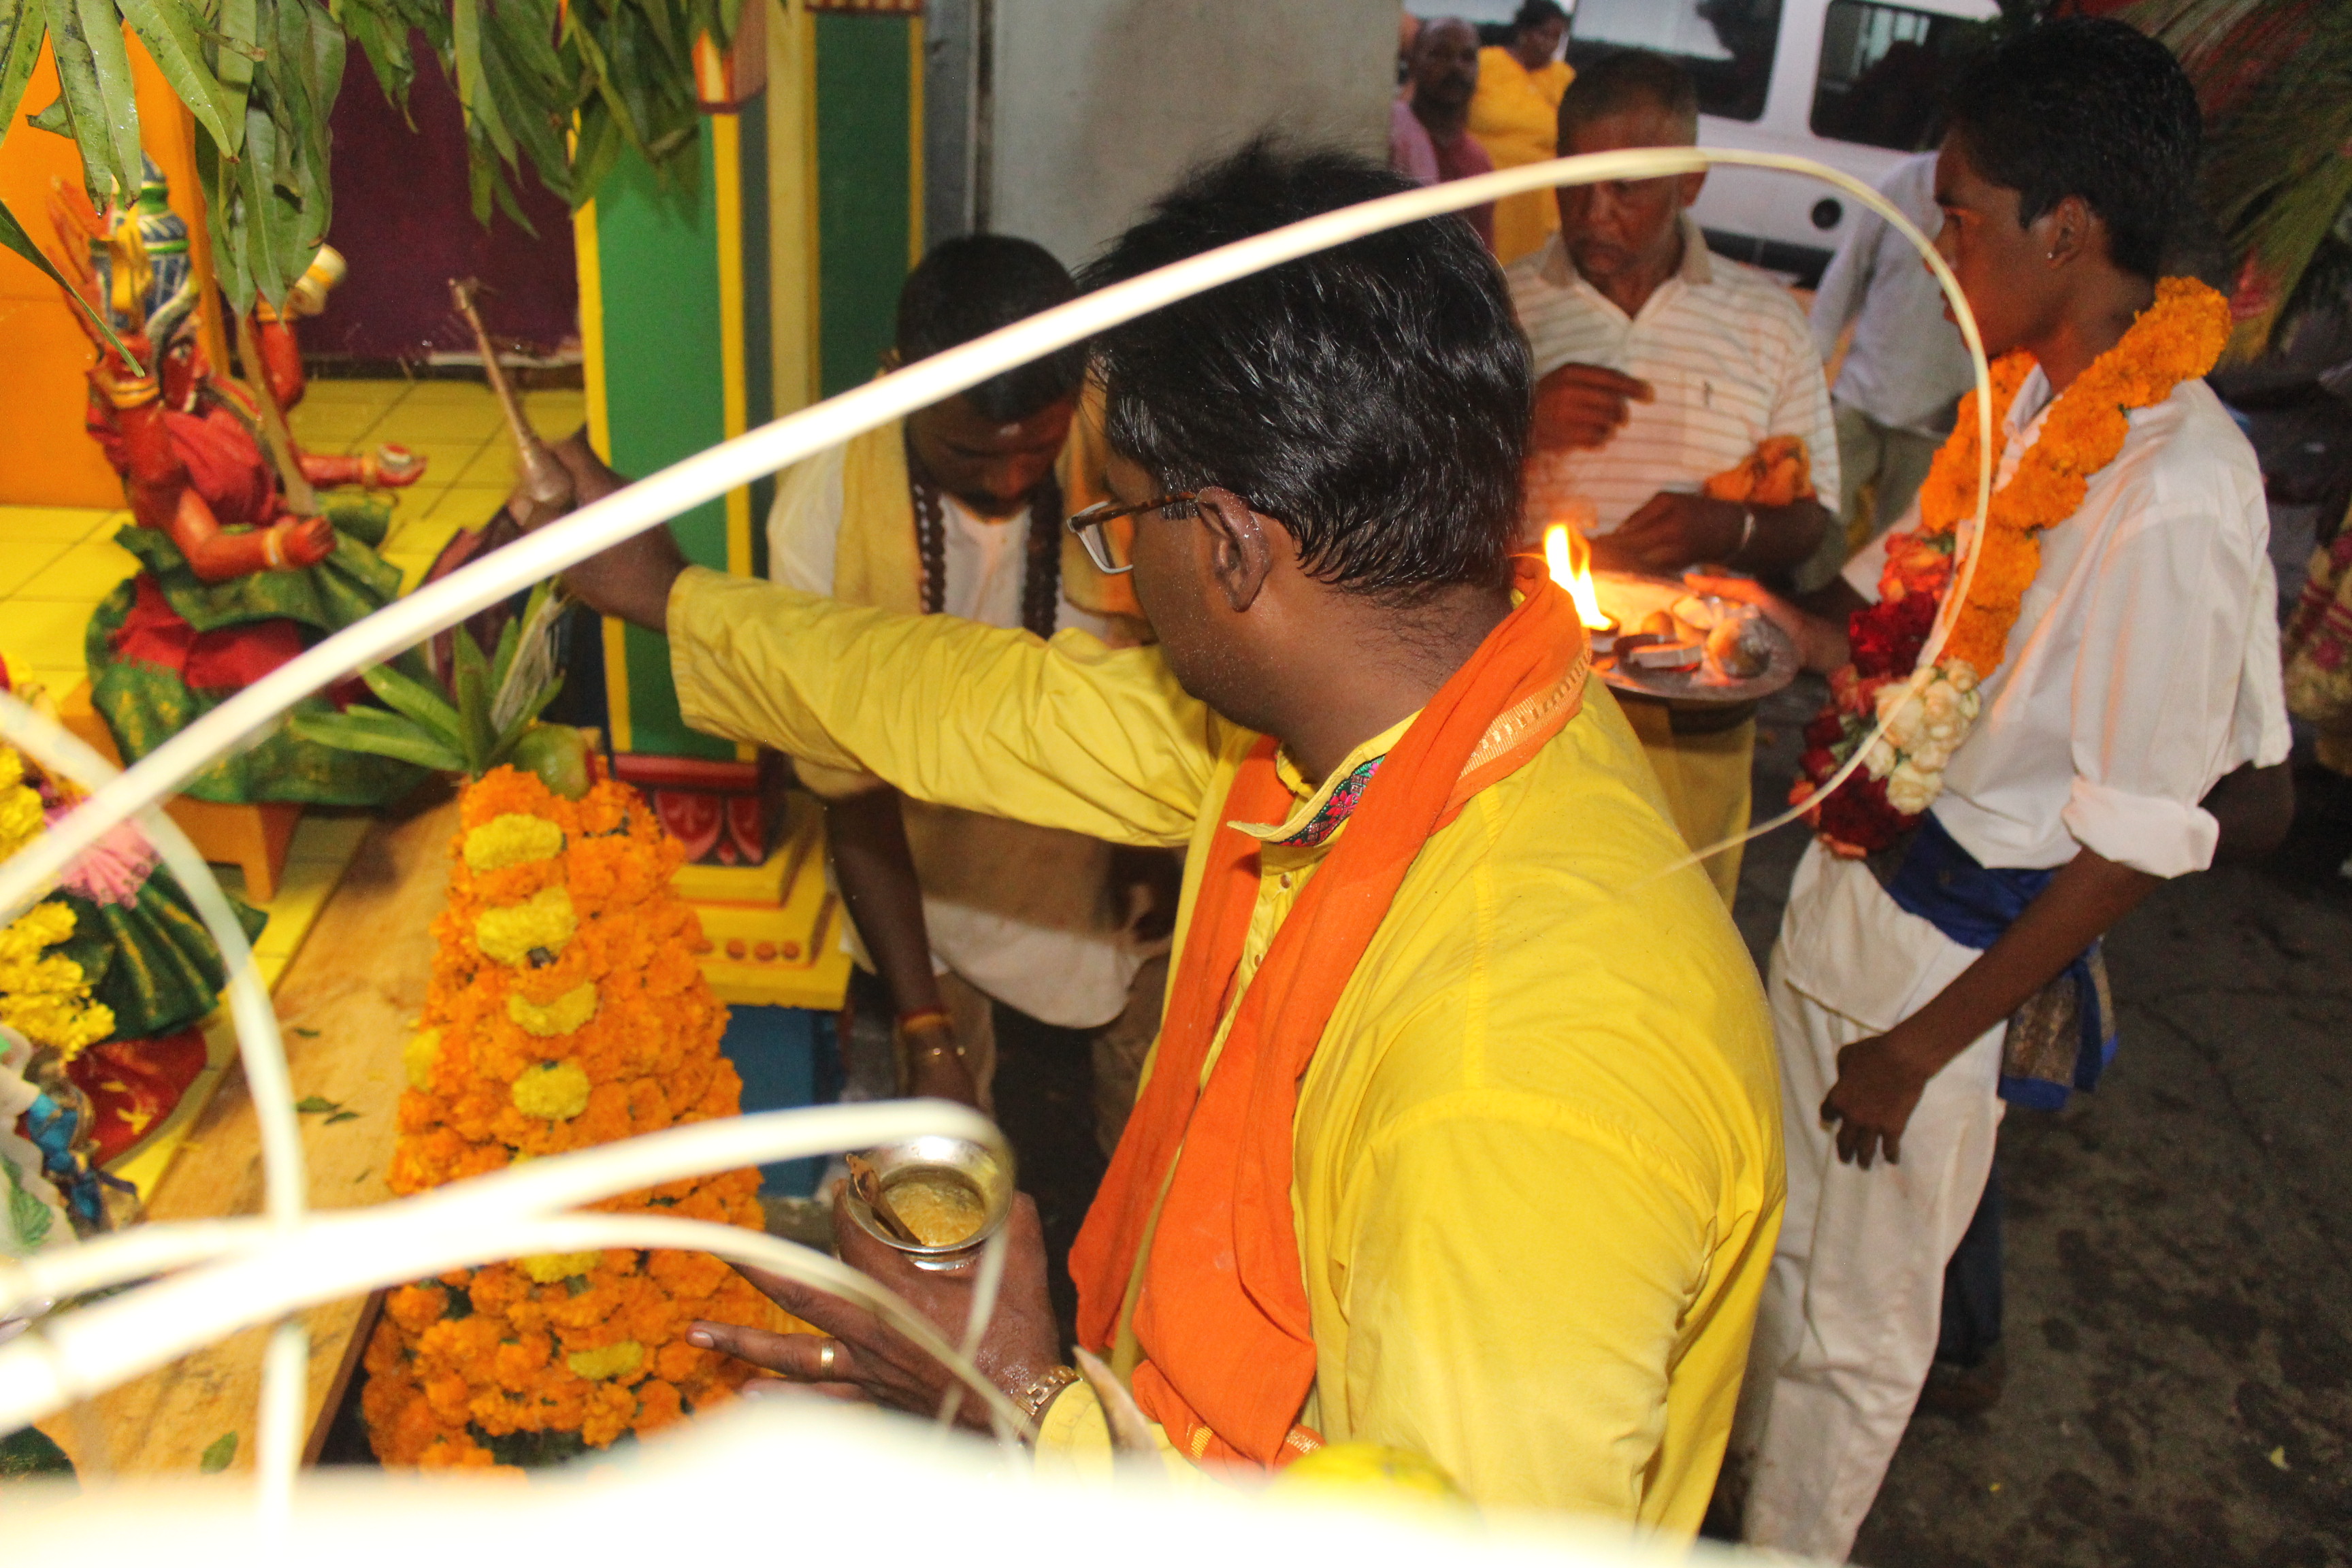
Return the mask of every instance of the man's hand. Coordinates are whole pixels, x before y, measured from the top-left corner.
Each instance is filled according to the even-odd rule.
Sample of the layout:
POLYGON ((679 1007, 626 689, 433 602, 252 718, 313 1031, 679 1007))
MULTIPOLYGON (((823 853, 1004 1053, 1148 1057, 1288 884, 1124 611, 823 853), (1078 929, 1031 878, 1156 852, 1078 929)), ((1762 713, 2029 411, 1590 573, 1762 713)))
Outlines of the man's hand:
MULTIPOLYGON (((625 620, 656 634, 667 635, 667 603, 675 580, 689 564, 666 526, 652 528, 573 566, 562 575, 565 588, 593 610, 625 620)), ((592 449, 583 430, 551 447, 551 452, 571 475, 578 506, 589 505, 625 487, 628 481, 606 467, 592 449)))
MULTIPOLYGON (((744 1276, 784 1310, 824 1331, 823 1334, 786 1334, 699 1321, 688 1327, 688 1342, 731 1354, 793 1382, 924 1415, 935 1415, 952 1379, 944 1366, 864 1309, 846 1304, 811 1288, 746 1267, 744 1276), (832 1345, 831 1366, 824 1365, 826 1345, 832 1345)), ((1010 1251, 1003 1289, 975 1360, 982 1373, 1007 1393, 1020 1390, 1060 1363, 1057 1331, 1046 1289, 1044 1242, 1034 1200, 1020 1194, 1007 1220, 1010 1251)), ((834 1217, 840 1258, 898 1295, 935 1325, 949 1342, 961 1342, 978 1264, 945 1273, 922 1269, 855 1225, 838 1195, 834 1217)), ((985 1430, 989 1413, 977 1396, 967 1396, 958 1413, 961 1425, 985 1430)))
POLYGON ((1601 366, 1573 363, 1560 366, 1538 381, 1530 443, 1536 450, 1591 449, 1603 447, 1627 420, 1629 401, 1650 402, 1654 395, 1649 384, 1601 366))
POLYGON ((1592 538, 1595 565, 1615 570, 1670 574, 1700 562, 1727 563, 1739 550, 1744 524, 1742 505, 1690 493, 1659 492, 1636 510, 1615 531, 1592 538))
POLYGON ((1820 1110, 1824 1124, 1837 1124, 1836 1143, 1840 1160, 1871 1169, 1875 1152, 1882 1147, 1888 1163, 1899 1163, 1900 1140, 1934 1070, 1918 1060, 1899 1026, 1885 1037, 1859 1041, 1838 1053, 1839 1077, 1820 1110))
POLYGON ((1772 593, 1752 579, 1689 573, 1684 575, 1685 585, 1694 593, 1751 605, 1790 638, 1806 670, 1829 675, 1851 660, 1850 646, 1843 626, 1813 614, 1772 593))

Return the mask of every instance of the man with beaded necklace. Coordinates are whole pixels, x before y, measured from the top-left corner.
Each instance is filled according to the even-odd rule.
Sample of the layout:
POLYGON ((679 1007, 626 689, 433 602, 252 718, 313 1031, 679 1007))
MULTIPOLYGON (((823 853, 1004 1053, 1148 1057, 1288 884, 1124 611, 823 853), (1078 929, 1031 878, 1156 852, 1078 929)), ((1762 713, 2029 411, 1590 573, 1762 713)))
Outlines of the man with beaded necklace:
POLYGON ((2099 939, 2162 879, 2204 868, 2231 828, 2216 784, 2287 753, 2262 482, 2252 449, 2201 378, 2228 335, 2226 303, 2200 283, 2159 277, 2159 259, 2194 171, 2200 115, 2191 86, 2165 49, 2119 22, 2060 23, 2019 36, 1973 63, 1956 88, 1937 175, 1940 250, 1959 279, 1994 364, 1994 499, 1973 582, 1918 699, 1897 702, 1975 513, 1978 428, 1972 402, 1909 517, 1813 603, 1827 620, 1745 589, 1792 631, 1839 697, 1812 730, 1804 785, 1821 837, 1800 868, 1769 970, 1790 1194, 1727 1464, 1726 1493, 1750 1543, 1843 1561, 1869 1510, 1936 1353, 1943 1275, 1984 1193, 2004 1100, 2047 1107, 2092 1084, 2114 1049, 2099 939), (1811 798, 1852 748, 1867 745, 1866 764, 1834 792, 1811 798), (1879 712, 1892 714, 1886 742, 1870 741, 1879 712))
MULTIPOLYGON (((1073 350, 1017 369, 783 471, 767 525, 771 577, 792 587, 898 613, 947 614, 1046 638, 1072 626, 1117 644, 1138 641, 1143 624, 1121 582, 1101 575, 1060 526, 1065 514, 1102 497, 1099 412, 1080 413, 1084 353, 1073 350)), ((986 1104, 995 1061, 992 1000, 1055 1026, 1097 1031, 1118 1024, 1149 947, 1129 931, 1126 886, 1114 887, 1114 851, 1099 840, 903 799, 877 778, 803 763, 800 779, 826 801, 826 833, 835 877, 877 984, 852 989, 854 1029, 874 1012, 891 1018, 902 1089, 986 1104)), ((1006 236, 968 236, 937 245, 903 284, 887 369, 923 358, 1075 297, 1071 277, 1042 247, 1006 236)))

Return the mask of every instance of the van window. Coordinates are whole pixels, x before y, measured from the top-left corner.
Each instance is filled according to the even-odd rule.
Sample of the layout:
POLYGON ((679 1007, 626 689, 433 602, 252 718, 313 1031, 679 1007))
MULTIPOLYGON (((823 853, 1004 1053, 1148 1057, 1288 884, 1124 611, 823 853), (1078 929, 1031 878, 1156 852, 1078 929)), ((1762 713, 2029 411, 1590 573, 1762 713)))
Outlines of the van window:
POLYGON ((1780 0, 1580 0, 1571 13, 1571 62, 1626 47, 1647 49, 1676 58, 1694 76, 1702 113, 1753 122, 1763 114, 1774 59, 1781 7, 1780 0))
POLYGON ((1964 57, 1990 39, 1991 25, 1862 0, 1831 0, 1824 17, 1823 39, 1810 124, 1816 135, 1906 152, 1924 151, 1931 144, 1943 90, 1964 57))

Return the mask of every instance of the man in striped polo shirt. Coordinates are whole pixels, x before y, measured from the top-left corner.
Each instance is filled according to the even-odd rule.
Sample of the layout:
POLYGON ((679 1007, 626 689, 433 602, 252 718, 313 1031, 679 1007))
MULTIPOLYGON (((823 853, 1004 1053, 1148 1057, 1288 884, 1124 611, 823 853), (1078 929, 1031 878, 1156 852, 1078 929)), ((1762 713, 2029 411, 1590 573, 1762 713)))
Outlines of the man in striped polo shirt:
MULTIPOLYGON (((1839 493, 1832 403, 1805 320, 1788 291, 1765 273, 1711 255, 1687 209, 1705 180, 1693 174, 1561 188, 1561 232, 1507 272, 1515 309, 1531 344, 1538 385, 1528 460, 1527 530, 1533 537, 1552 521, 1570 521, 1591 537, 1598 565, 1667 574, 1707 562, 1775 581, 1808 558, 1832 522, 1831 513, 1813 498, 1777 507, 1714 500, 1699 492, 1706 479, 1739 465, 1769 436, 1801 437, 1819 494, 1839 493)), ((1696 848, 1745 830, 1754 731, 1752 708, 1671 712, 1664 704, 1622 700, 1655 766, 1677 826, 1696 848)), ((1696 88, 1679 65, 1655 54, 1629 50, 1599 61, 1572 82, 1559 105, 1559 150, 1563 154, 1696 143, 1696 88)), ((1708 869, 1727 902, 1736 889, 1740 857, 1734 851, 1711 859, 1708 869)))

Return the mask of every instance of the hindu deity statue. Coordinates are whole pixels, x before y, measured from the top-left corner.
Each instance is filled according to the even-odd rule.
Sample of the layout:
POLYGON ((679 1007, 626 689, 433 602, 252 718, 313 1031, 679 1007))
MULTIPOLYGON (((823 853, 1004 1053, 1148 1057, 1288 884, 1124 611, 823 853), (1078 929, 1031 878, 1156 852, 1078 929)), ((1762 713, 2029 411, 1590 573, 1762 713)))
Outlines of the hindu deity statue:
MULTIPOLYGON (((215 371, 199 340, 202 299, 185 222, 171 210, 164 178, 151 159, 134 205, 92 219, 58 192, 50 205, 78 294, 108 321, 134 363, 128 363, 79 310, 74 312, 96 345, 85 425, 123 481, 134 521, 114 536, 143 566, 94 612, 85 640, 93 699, 127 761, 142 757, 203 713, 325 637, 383 606, 400 592, 400 572, 377 555, 394 510, 388 494, 422 476, 424 459, 394 447, 355 457, 303 454, 283 432, 283 414, 303 397, 304 375, 292 318, 323 309, 325 290, 341 272, 341 259, 325 248, 279 310, 259 300, 240 336, 252 388, 215 371)), ((423 775, 408 763, 315 745, 281 723, 252 746, 215 763, 183 786, 187 795, 217 802, 286 801, 368 806, 398 798, 423 775)), ((332 711, 366 697, 352 681, 306 701, 299 710, 332 711)), ((401 667, 422 678, 425 668, 411 654, 401 667)))

